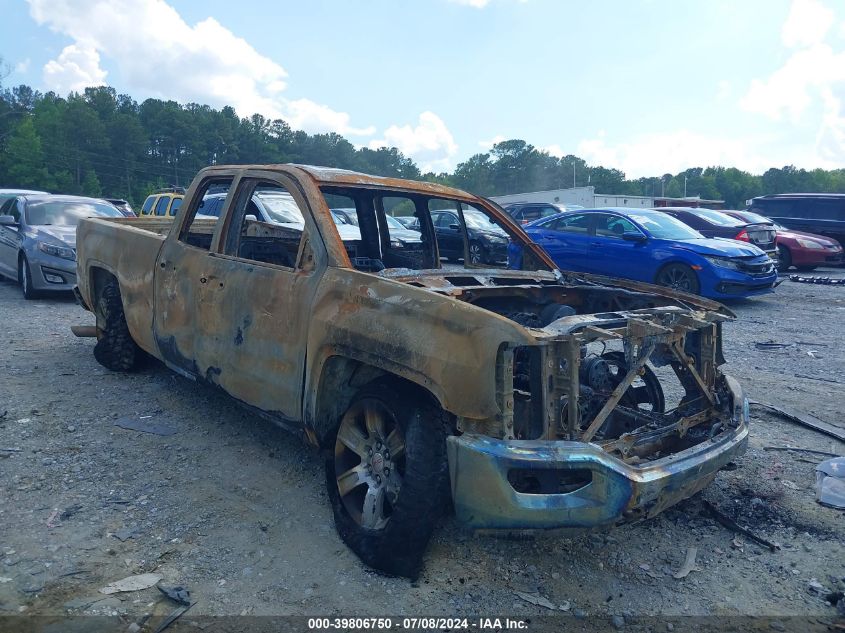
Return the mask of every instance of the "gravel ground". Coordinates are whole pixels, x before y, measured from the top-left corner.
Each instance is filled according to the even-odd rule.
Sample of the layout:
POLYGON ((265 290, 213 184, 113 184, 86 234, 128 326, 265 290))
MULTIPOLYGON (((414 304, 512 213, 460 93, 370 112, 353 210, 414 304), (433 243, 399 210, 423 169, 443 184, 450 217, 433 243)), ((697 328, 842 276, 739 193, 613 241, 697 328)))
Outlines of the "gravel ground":
MULTIPOLYGON (((824 600, 825 593, 845 590, 845 514, 814 502, 814 465, 823 458, 813 454, 767 451, 763 447, 791 445, 843 454, 844 444, 773 417, 754 416, 749 452, 701 494, 647 522, 575 538, 545 537, 527 541, 469 535, 448 517, 434 538, 419 582, 383 577, 363 567, 335 534, 320 456, 295 438, 246 412, 225 396, 175 375, 157 362, 138 374, 112 374, 94 362, 91 339, 75 339, 68 327, 94 320, 66 296, 24 302, 16 284, 0 282, 0 311, 5 325, 0 353, 0 450, 0 470, 0 614, 109 614, 128 624, 148 613, 162 615, 174 609, 154 588, 105 596, 97 589, 132 574, 155 572, 167 583, 188 586, 196 603, 190 615, 405 615, 508 614, 530 618, 553 613, 524 599, 535 594, 583 623, 599 615, 618 628, 650 615, 767 616, 776 631, 792 616, 834 618, 837 610, 824 600), (707 515, 701 499, 708 500, 754 532, 781 545, 774 553, 724 528, 707 515), (140 416, 171 427, 176 434, 160 436, 118 428, 116 420, 140 416), (696 569, 683 579, 674 578, 690 546, 697 548, 696 569)), ((753 398, 808 413, 845 428, 845 400, 845 288, 786 282, 773 295, 732 304, 740 319, 725 326, 726 371, 737 377, 753 398), (776 350, 758 349, 754 343, 769 340, 790 345, 776 350)))

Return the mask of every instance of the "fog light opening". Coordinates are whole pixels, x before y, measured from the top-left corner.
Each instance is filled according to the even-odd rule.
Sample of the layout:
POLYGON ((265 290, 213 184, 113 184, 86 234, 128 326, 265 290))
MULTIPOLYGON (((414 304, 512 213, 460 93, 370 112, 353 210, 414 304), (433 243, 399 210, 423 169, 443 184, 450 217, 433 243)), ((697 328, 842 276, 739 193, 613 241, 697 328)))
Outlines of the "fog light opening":
POLYGON ((508 480, 515 491, 524 494, 566 494, 574 492, 588 486, 592 481, 592 471, 587 469, 511 469, 508 473, 508 480))

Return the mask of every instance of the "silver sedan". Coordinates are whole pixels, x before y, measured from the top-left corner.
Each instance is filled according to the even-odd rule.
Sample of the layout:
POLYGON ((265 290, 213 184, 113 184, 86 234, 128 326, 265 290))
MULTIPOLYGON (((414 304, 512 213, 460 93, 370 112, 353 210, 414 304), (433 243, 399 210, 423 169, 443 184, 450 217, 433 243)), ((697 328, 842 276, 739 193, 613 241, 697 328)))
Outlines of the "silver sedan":
POLYGON ((93 216, 122 217, 121 213, 113 206, 101 200, 75 196, 47 195, 14 196, 4 201, 0 207, 0 274, 19 281, 26 299, 35 298, 39 291, 54 290, 72 290, 76 283, 76 225, 80 219, 93 216))

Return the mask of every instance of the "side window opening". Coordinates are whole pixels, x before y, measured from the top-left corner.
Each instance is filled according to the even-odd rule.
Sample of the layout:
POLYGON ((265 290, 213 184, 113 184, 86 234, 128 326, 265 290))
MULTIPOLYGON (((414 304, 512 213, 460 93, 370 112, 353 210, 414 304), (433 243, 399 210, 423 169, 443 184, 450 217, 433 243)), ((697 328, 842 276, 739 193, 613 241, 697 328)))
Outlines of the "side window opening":
POLYGON ((244 260, 295 269, 300 259, 300 251, 306 233, 304 216, 297 202, 288 190, 278 183, 250 180, 242 182, 236 195, 224 244, 224 253, 244 260))
POLYGON ((148 196, 143 204, 141 211, 141 215, 149 215, 151 211, 156 200, 156 196, 148 196))
MULTIPOLYGON (((422 193, 353 187, 323 186, 321 190, 328 206, 333 212, 337 229, 355 268, 366 272, 379 272, 385 269, 418 271, 434 269, 456 270, 486 268, 507 268, 511 236, 507 229, 491 216, 485 208, 455 199, 436 197, 422 193), (346 218, 353 208, 358 221, 358 226, 348 225, 346 218)), ((536 266, 541 271, 549 268, 530 257, 526 266, 536 266)))
POLYGON ((185 224, 183 226, 179 239, 183 242, 192 246, 206 250, 210 249, 216 225, 219 220, 220 213, 233 181, 233 177, 209 179, 203 183, 196 200, 189 209, 185 224))
POLYGON ((170 197, 166 195, 161 195, 156 202, 154 214, 157 216, 165 216, 170 198, 170 197))
POLYGON ((181 206, 183 199, 181 198, 174 198, 170 206, 169 215, 173 217, 177 215, 178 210, 181 206))

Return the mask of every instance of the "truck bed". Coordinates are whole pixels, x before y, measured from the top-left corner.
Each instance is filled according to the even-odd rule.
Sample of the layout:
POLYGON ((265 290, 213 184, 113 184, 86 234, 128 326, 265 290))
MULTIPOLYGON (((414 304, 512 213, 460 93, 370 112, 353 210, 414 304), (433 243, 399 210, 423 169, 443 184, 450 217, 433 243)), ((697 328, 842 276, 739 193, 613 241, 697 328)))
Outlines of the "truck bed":
POLYGON ((90 306, 94 296, 93 286, 96 282, 95 275, 91 273, 92 268, 101 268, 112 273, 118 279, 125 306, 132 307, 126 310, 127 323, 134 340, 144 350, 151 353, 156 351, 153 334, 154 296, 154 278, 158 253, 172 224, 171 219, 109 218, 90 218, 80 221, 77 230, 77 260, 85 266, 78 269, 78 284, 81 295, 90 306))

